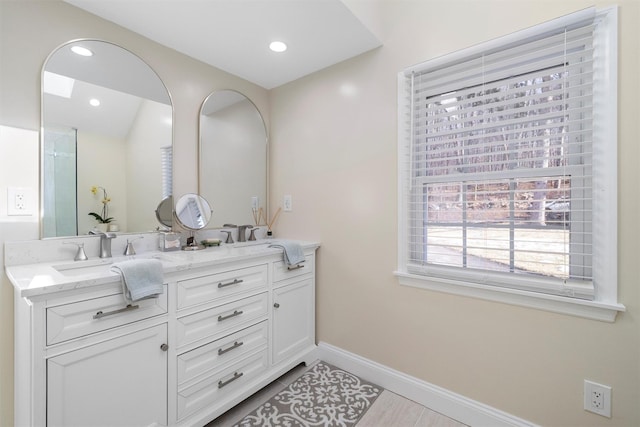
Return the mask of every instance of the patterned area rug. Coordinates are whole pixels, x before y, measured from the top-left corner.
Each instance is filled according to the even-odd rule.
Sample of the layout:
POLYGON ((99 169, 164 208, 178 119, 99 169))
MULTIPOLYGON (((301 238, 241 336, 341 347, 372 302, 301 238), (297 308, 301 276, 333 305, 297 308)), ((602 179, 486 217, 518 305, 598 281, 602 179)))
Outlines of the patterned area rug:
POLYGON ((343 427, 354 426, 370 407, 383 390, 381 387, 363 380, 354 375, 323 362, 319 362, 291 384, 237 423, 234 427, 273 427, 277 426, 296 427, 343 427))

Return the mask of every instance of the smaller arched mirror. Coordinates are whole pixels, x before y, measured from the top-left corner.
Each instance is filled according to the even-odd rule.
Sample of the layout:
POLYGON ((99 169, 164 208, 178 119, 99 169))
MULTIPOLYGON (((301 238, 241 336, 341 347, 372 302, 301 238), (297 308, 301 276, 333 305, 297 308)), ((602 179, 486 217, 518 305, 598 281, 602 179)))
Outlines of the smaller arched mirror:
POLYGON ((260 225, 266 221, 267 203, 267 171, 268 149, 266 128, 262 116, 253 102, 239 92, 232 90, 222 90, 210 94, 203 103, 200 114, 199 183, 199 193, 216 205, 216 215, 212 227, 222 227, 224 223, 260 225))

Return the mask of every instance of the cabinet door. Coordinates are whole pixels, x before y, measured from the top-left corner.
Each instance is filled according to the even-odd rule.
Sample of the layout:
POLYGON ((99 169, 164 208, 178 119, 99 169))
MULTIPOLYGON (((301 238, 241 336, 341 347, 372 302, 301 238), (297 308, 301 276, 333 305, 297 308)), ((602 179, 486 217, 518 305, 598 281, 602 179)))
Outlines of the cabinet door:
POLYGON ((315 328, 314 324, 315 314, 315 297, 312 279, 309 278, 300 282, 275 289, 273 301, 273 363, 278 363, 313 345, 315 340, 315 328))
POLYGON ((50 358, 47 363, 47 426, 54 426, 111 426, 136 426, 167 425, 167 353, 166 349, 167 329, 166 323, 50 358))

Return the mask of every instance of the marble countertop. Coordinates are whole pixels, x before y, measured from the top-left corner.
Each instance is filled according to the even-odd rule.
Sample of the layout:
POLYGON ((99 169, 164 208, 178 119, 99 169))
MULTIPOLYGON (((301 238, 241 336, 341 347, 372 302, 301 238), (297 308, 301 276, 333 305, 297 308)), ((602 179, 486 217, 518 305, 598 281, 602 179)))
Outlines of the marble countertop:
MULTIPOLYGON (((158 259, 162 264, 164 273, 167 274, 224 263, 251 259, 257 257, 276 255, 283 252, 281 248, 268 246, 275 241, 259 240, 254 242, 246 243, 224 244, 218 247, 211 247, 197 251, 181 251, 169 252, 151 251, 129 256, 121 256, 109 258, 95 258, 85 261, 58 261, 8 266, 4 269, 19 296, 26 298, 75 289, 91 287, 113 283, 120 281, 120 275, 109 268, 115 263, 133 259, 158 259)), ((319 243, 297 241, 304 250, 314 250, 319 247, 319 243)))

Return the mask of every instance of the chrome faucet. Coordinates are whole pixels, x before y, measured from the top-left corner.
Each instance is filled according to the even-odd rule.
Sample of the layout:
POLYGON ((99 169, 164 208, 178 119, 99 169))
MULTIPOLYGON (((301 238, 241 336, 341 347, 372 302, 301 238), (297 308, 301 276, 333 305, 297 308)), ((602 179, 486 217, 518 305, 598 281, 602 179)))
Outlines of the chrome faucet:
POLYGON ((110 232, 106 232, 106 233, 96 229, 89 230, 89 234, 96 235, 100 235, 100 258, 108 258, 112 257, 111 250, 111 240, 116 237, 116 233, 110 232))
POLYGON ((238 226, 238 242, 246 242, 246 231, 247 229, 252 227, 252 225, 240 225, 242 226, 238 226))

